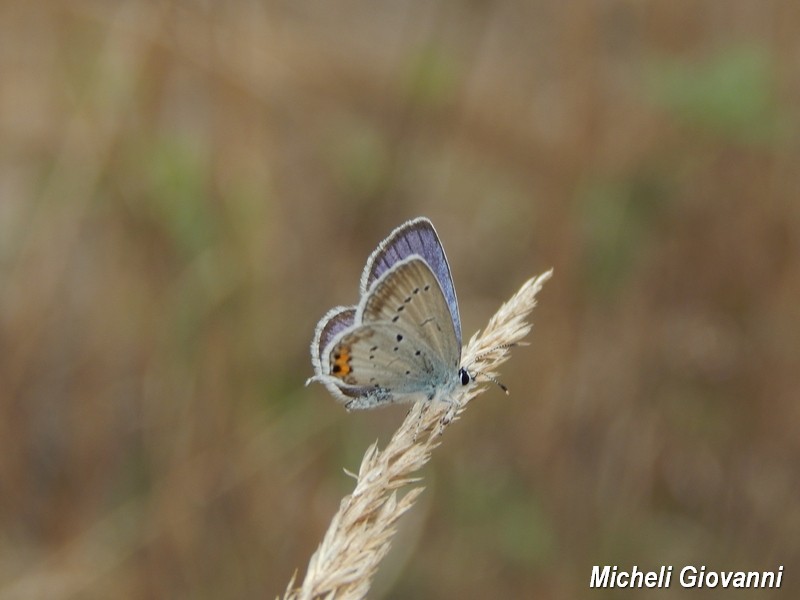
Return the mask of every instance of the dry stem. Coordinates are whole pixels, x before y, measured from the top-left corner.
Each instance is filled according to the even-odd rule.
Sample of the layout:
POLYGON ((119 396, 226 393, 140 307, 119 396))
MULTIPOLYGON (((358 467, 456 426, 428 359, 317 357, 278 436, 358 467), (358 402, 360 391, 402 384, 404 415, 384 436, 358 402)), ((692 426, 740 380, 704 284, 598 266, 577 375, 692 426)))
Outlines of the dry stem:
MULTIPOLYGON (((343 499, 320 545, 310 560, 305 578, 300 586, 295 589, 293 576, 283 600, 307 600, 319 598, 354 599, 365 597, 380 561, 387 554, 399 517, 410 508, 424 488, 414 487, 398 500, 396 489, 420 480, 411 476, 429 460, 431 451, 440 443, 442 431, 453 421, 457 420, 468 404, 485 386, 471 385, 456 390, 449 403, 435 404, 417 402, 383 451, 374 444, 367 449, 359 470, 355 491, 343 499)), ((509 346, 521 341, 529 332, 532 326, 525 320, 536 304, 535 296, 552 274, 552 270, 526 282, 516 294, 498 310, 482 333, 475 333, 465 349, 462 363, 472 370, 492 377, 494 369, 507 359, 509 346)))

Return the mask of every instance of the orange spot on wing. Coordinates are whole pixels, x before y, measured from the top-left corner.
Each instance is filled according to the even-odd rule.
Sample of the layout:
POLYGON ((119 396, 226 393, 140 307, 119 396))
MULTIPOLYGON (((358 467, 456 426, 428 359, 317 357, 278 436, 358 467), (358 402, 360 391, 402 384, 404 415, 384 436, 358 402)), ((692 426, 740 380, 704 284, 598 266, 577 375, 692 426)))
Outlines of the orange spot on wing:
POLYGON ((350 348, 346 346, 341 345, 336 347, 331 355, 331 373, 336 377, 343 379, 352 372, 352 368, 350 364, 351 358, 350 348))

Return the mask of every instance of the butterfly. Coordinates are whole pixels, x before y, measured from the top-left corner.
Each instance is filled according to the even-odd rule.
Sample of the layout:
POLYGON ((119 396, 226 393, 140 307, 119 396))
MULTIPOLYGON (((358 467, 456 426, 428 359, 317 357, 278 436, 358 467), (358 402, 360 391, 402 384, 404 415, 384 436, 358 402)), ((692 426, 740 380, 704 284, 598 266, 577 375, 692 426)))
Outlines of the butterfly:
POLYGON ((457 300, 448 262, 438 235, 429 219, 422 217, 403 223, 378 245, 367 261, 360 282, 361 299, 356 306, 332 308, 318 323, 310 346, 314 375, 305 383, 320 382, 349 410, 368 409, 399 402, 448 400, 449 395, 459 386, 466 386, 474 379, 465 367, 461 366, 462 336, 457 300))

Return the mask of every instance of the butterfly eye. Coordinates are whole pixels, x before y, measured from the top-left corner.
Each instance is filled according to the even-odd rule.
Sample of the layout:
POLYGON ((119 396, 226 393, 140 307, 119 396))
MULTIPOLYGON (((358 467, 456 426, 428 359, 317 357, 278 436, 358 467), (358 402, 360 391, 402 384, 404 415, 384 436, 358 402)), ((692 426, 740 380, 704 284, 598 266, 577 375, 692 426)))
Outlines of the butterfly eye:
POLYGON ((469 384, 471 380, 471 377, 469 373, 465 368, 461 367, 459 371, 460 380, 463 387, 469 384))

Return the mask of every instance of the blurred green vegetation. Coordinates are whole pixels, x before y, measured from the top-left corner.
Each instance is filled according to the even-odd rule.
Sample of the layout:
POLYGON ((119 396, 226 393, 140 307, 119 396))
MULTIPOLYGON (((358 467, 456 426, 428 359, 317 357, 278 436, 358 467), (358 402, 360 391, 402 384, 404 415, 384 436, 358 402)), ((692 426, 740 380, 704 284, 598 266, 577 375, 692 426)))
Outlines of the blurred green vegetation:
MULTIPOLYGON (((466 338, 527 278, 554 265, 556 274, 540 296, 530 347, 517 348, 500 375, 512 397, 490 390, 452 427, 423 474, 426 489, 383 567, 375 598, 587 597, 592 565, 704 565, 713 570, 786 568, 783 588, 770 597, 795 598, 800 555, 798 398, 800 353, 800 175, 795 137, 800 109, 796 59, 800 52, 795 1, 730 4, 656 0, 643 3, 350 3, 330 7, 300 3, 6 3, 0 10, 0 283, 0 598, 240 598, 276 596, 307 562, 351 482, 341 468, 354 470, 370 442, 385 442, 405 413, 403 407, 349 415, 320 387, 302 387, 311 370, 307 349, 316 323, 330 306, 355 303, 362 264, 379 240, 404 219, 423 214, 434 220, 451 260, 466 338)), ((663 597, 682 596, 675 584, 663 597)))
POLYGON ((750 144, 758 142, 769 143, 777 135, 785 135, 790 117, 775 100, 775 80, 769 55, 765 47, 752 46, 728 47, 699 61, 677 59, 657 61, 651 66, 650 83, 654 100, 692 128, 716 134, 737 141, 750 144))

